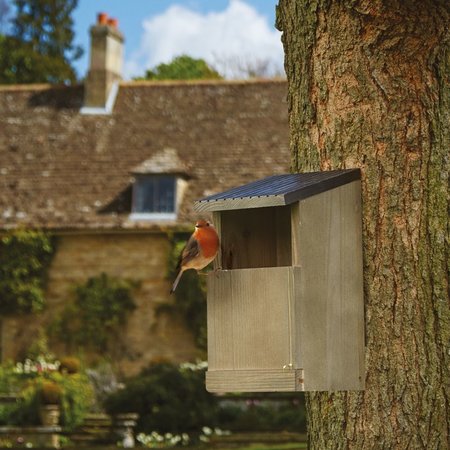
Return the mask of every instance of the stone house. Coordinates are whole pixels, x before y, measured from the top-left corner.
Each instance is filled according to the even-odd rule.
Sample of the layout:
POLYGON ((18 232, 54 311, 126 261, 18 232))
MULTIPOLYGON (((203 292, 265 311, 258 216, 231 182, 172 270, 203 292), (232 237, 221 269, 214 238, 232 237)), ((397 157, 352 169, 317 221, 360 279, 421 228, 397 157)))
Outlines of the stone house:
POLYGON ((173 317, 154 314, 158 305, 173 301, 169 295, 170 283, 166 275, 170 233, 191 230, 197 217, 192 207, 196 199, 269 175, 288 172, 290 163, 286 99, 287 85, 285 80, 169 82, 121 82, 123 37, 112 21, 108 26, 98 23, 91 28, 91 59, 89 73, 83 86, 24 85, 0 87, 0 232, 20 227, 47 230, 58 236, 57 251, 50 267, 46 298, 48 306, 44 312, 32 317, 10 318, 4 321, 3 331, 4 357, 14 358, 35 339, 37 332, 66 304, 72 286, 102 272, 112 275, 140 280, 141 284, 135 298, 137 309, 133 312, 121 337, 126 344, 116 364, 125 374, 134 374, 155 358, 164 357, 175 361, 192 360, 198 355, 192 337, 184 324, 173 317))

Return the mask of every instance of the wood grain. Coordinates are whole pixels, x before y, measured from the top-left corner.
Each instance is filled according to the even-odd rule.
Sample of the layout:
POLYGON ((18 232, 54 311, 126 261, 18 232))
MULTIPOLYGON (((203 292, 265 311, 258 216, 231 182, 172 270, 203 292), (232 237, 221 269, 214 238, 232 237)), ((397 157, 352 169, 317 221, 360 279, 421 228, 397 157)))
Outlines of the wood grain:
POLYGON ((221 230, 221 238, 223 250, 223 269, 233 269, 267 267, 287 266, 291 264, 290 206, 283 207, 224 211, 220 212, 221 230))
POLYGON ((286 267, 272 268, 244 269, 220 272, 208 275, 208 360, 210 370, 249 369, 280 369, 292 363, 293 345, 291 331, 294 326, 292 313, 293 289, 294 278, 300 276, 298 268, 286 267))
POLYGON ((304 378, 302 370, 276 369, 265 369, 261 370, 223 370, 207 371, 206 376, 206 389, 210 392, 218 393, 237 392, 285 392, 300 391, 304 390, 304 386, 303 382, 304 378))
POLYGON ((299 228, 296 249, 302 269, 300 292, 297 315, 299 322, 296 331, 296 338, 300 344, 298 348, 306 374, 305 383, 305 390, 351 390, 364 388, 364 308, 363 293, 361 212, 360 181, 356 181, 330 191, 309 198, 299 203, 299 228))
POLYGON ((213 266, 214 270, 217 270, 222 268, 223 263, 222 248, 223 248, 221 236, 222 232, 221 219, 221 214, 217 212, 213 212, 212 215, 213 221, 213 225, 215 228, 219 236, 220 244, 218 252, 216 257, 213 262, 213 266))

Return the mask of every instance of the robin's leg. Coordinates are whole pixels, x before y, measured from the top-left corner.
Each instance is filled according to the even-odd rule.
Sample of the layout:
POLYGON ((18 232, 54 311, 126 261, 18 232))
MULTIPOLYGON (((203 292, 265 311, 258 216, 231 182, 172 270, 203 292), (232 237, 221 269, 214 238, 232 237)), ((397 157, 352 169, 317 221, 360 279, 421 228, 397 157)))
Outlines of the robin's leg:
MULTIPOLYGON (((218 272, 222 270, 222 268, 218 260, 218 258, 215 258, 212 264, 213 264, 213 272, 216 277, 218 273, 218 272)), ((209 270, 205 272, 203 272, 199 271, 198 273, 202 275, 206 275, 212 271, 209 270)))
POLYGON ((213 273, 216 277, 221 270, 222 272, 222 268, 217 267, 212 270, 206 271, 198 271, 198 274, 203 276, 207 276, 209 273, 213 273))

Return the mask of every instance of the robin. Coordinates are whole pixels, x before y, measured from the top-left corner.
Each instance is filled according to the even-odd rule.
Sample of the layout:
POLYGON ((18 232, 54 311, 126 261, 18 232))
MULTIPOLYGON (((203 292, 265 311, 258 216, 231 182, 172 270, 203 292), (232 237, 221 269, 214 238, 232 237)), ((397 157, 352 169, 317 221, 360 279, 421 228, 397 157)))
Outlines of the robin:
POLYGON ((205 220, 199 220, 196 223, 194 232, 188 240, 186 245, 182 251, 180 257, 177 267, 177 275, 171 289, 170 293, 174 292, 184 271, 190 269, 201 270, 214 260, 217 254, 219 247, 219 238, 217 233, 212 224, 205 220))

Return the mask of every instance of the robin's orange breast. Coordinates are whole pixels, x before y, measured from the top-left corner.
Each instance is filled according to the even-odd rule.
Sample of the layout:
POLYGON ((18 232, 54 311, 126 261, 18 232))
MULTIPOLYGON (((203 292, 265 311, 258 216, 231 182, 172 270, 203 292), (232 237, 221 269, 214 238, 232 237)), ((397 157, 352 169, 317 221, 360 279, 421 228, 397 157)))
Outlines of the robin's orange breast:
POLYGON ((207 258, 211 258, 215 256, 218 250, 219 246, 219 240, 218 236, 216 232, 213 228, 207 228, 199 230, 196 234, 196 238, 200 246, 203 257, 207 258))

